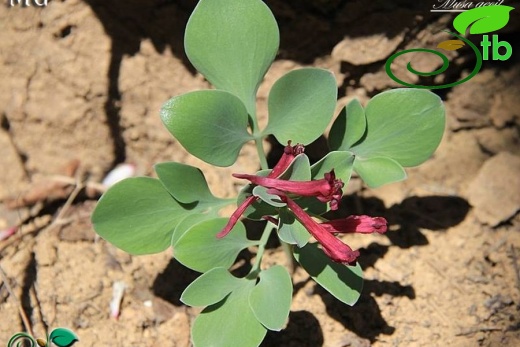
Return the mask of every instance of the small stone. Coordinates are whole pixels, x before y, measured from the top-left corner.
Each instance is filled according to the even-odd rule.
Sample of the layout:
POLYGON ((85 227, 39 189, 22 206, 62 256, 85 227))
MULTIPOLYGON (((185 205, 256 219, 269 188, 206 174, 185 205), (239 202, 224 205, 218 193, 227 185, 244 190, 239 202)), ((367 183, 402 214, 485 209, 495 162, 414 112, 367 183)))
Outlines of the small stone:
POLYGON ((378 34, 369 36, 353 37, 346 37, 339 43, 335 46, 332 52, 332 57, 339 61, 345 61, 354 65, 366 65, 386 59, 398 46, 402 41, 404 37, 404 32, 389 39, 385 34, 378 34))
POLYGON ((506 221, 515 215, 520 208, 520 173, 520 157, 507 152, 502 152, 487 160, 469 186, 468 193, 469 202, 475 209, 477 219, 481 222, 492 226, 496 226, 502 222, 506 221))

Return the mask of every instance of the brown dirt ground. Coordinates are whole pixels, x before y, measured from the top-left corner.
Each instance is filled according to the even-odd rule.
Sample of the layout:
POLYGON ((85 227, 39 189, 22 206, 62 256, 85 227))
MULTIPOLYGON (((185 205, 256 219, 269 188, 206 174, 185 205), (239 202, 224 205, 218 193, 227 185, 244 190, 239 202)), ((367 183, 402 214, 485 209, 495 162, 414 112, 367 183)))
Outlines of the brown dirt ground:
MULTIPOLYGON (((151 174, 154 162, 174 160, 202 167, 216 196, 233 196, 239 187, 229 177, 232 172, 249 172, 257 169, 251 146, 245 148, 235 166, 215 169, 188 155, 161 125, 158 113, 161 104, 174 95, 209 86, 188 63, 182 51, 182 31, 195 1, 137 0, 53 0, 46 8, 0 6, 0 155, 3 163, 0 178, 0 229, 21 223, 19 234, 0 242, 0 264, 16 297, 8 292, 5 278, 0 279, 0 345, 24 327, 17 308, 20 302, 37 336, 44 336, 46 329, 69 327, 81 338, 77 346, 190 346, 189 327, 197 311, 179 303, 180 293, 197 274, 180 266, 168 253, 133 258, 96 237, 88 220, 96 201, 83 192, 68 209, 65 202, 72 190, 50 179, 71 170, 71 162, 79 159, 79 175, 97 183, 117 162, 135 162, 141 174, 151 174), (110 319, 108 307, 114 281, 124 281, 127 287, 119 320, 110 319), (29 208, 8 209, 13 199, 27 198, 30 192, 42 201, 29 208)), ((348 236, 348 243, 360 250, 366 281, 361 300, 352 308, 340 303, 296 269, 294 299, 287 327, 281 333, 269 333, 263 346, 520 346, 520 144, 520 65, 518 39, 520 22, 516 12, 500 37, 513 44, 513 57, 507 62, 486 61, 482 70, 472 81, 438 93, 446 102, 448 120, 446 134, 437 153, 422 166, 408 170, 409 180, 369 191, 354 177, 348 188, 344 212, 384 215, 392 227, 385 236, 348 236)), ((354 96, 364 102, 379 91, 398 86, 384 74, 385 58, 400 49, 430 47, 445 38, 439 32, 449 26, 452 16, 430 14, 431 2, 312 0, 293 2, 270 0, 269 4, 280 23, 282 41, 279 55, 260 90, 259 105, 264 124, 266 92, 275 80, 290 69, 311 65, 328 68, 337 75, 342 105, 354 96)), ((473 68, 469 49, 450 54, 453 65, 446 79, 457 80, 473 68)), ((285 262, 282 251, 274 242, 269 249, 266 265, 285 262)), ((323 141, 319 140, 307 149, 311 158, 323 154, 323 141)), ((417 67, 435 67, 438 62, 419 56, 417 67)), ((240 258, 249 259, 253 254, 246 252, 240 258)))

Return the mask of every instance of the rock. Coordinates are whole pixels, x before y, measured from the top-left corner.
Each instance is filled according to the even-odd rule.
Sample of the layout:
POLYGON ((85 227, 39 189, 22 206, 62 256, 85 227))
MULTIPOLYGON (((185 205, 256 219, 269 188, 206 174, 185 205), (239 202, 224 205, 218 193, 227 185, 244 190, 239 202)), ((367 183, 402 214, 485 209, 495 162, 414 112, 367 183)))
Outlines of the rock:
POLYGON ((446 103, 446 111, 449 116, 448 121, 449 128, 453 130, 493 126, 500 129, 505 127, 514 123, 518 124, 520 119, 520 100, 518 96, 520 92, 520 86, 516 82, 520 75, 520 67, 514 67, 509 70, 502 71, 492 70, 487 70, 481 71, 467 83, 463 83, 454 87, 448 95, 448 100, 446 103))
POLYGON ((477 139, 478 143, 486 153, 493 155, 503 151, 506 151, 516 155, 520 155, 520 135, 516 129, 512 127, 501 129, 497 129, 493 127, 486 127, 488 128, 479 129, 474 132, 477 139))
POLYGON ((507 152, 502 152, 486 161, 478 173, 469 186, 468 193, 469 202, 475 209, 477 219, 483 223, 495 226, 513 217, 520 208, 520 173, 520 157, 507 152))
POLYGON ((377 34, 369 36, 353 37, 346 37, 339 43, 335 46, 332 52, 332 57, 340 61, 345 61, 354 65, 365 65, 386 59, 398 46, 402 41, 404 37, 404 33, 402 33, 389 39, 385 34, 377 34))

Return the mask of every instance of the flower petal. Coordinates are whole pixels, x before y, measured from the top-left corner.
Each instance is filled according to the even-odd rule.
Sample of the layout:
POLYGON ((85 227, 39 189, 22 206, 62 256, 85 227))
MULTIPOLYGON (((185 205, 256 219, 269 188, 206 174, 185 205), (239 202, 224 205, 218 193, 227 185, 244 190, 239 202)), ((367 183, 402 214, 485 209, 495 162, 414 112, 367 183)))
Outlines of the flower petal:
POLYGON ((359 255, 359 251, 354 251, 347 245, 327 231, 323 226, 315 221, 298 205, 291 199, 284 195, 280 195, 281 199, 284 201, 294 214, 298 220, 302 223, 315 239, 321 244, 324 251, 333 261, 343 263, 353 263, 359 255))
POLYGON ((295 146, 291 146, 291 141, 288 141, 288 145, 284 149, 284 153, 281 157, 277 164, 274 166, 272 170, 267 177, 271 178, 275 178, 281 175, 290 165, 296 156, 304 152, 304 146, 301 144, 296 144, 295 146))
POLYGON ((255 202, 257 198, 256 196, 250 195, 252 196, 247 197, 242 203, 233 213, 230 217, 227 224, 226 225, 216 236, 218 238, 222 238, 226 236, 232 229, 236 224, 241 216, 249 206, 255 202))
POLYGON ((365 215, 353 215, 346 218, 333 220, 321 223, 322 226, 327 230, 332 233, 371 233, 376 232, 381 234, 387 232, 387 222, 385 218, 381 217, 372 217, 365 215))
POLYGON ((314 196, 323 202, 331 202, 331 209, 336 210, 342 195, 343 182, 335 177, 333 169, 330 173, 326 173, 324 179, 309 181, 293 181, 247 174, 233 174, 234 177, 248 180, 254 184, 301 196, 314 196))

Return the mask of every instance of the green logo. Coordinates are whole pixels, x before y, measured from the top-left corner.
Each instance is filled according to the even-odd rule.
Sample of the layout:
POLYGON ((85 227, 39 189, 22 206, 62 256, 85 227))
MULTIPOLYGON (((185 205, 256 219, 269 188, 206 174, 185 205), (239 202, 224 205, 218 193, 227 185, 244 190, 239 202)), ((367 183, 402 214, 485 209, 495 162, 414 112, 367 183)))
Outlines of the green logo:
POLYGON ((472 78, 478 73, 482 66, 482 60, 489 60, 489 48, 492 47, 491 56, 493 60, 499 60, 503 61, 509 59, 512 54, 512 47, 507 41, 499 41, 498 35, 493 35, 490 42, 488 35, 484 35, 481 44, 483 53, 471 42, 463 36, 467 33, 472 34, 486 34, 503 28, 509 22, 509 12, 515 8, 508 6, 495 5, 489 6, 474 8, 458 15, 453 21, 453 25, 459 34, 447 31, 451 35, 457 39, 444 41, 438 44, 437 47, 444 50, 455 50, 467 45, 472 48, 476 56, 476 61, 475 66, 471 73, 463 79, 452 83, 434 86, 412 84, 401 80, 392 72, 391 67, 392 62, 398 57, 404 54, 414 52, 422 52, 434 54, 441 58, 443 62, 442 66, 437 70, 429 72, 424 72, 416 70, 412 67, 410 61, 407 65, 407 70, 412 73, 419 76, 432 76, 440 74, 447 70, 449 63, 448 58, 440 52, 432 49, 417 48, 398 52, 389 57, 385 65, 385 69, 390 78, 403 85, 414 88, 429 89, 437 89, 448 88, 465 82, 472 78), (500 53, 499 48, 504 48, 506 52, 500 53))
POLYGON ((8 342, 7 347, 19 347, 24 346, 24 342, 28 341, 30 343, 30 347, 50 347, 52 343, 59 347, 69 347, 73 345, 78 339, 76 335, 70 330, 63 328, 57 328, 52 330, 50 334, 47 339, 39 338, 35 339, 30 335, 26 333, 18 333, 12 336, 8 342))

